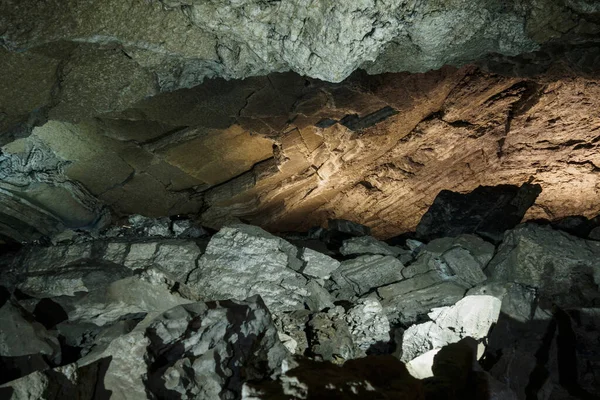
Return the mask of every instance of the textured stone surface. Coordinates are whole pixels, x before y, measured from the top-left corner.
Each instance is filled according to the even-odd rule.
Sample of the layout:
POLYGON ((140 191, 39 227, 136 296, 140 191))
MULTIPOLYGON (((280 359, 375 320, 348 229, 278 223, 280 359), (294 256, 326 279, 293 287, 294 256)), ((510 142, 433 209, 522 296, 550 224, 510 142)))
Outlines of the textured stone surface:
POLYGON ((428 314, 432 321, 412 326, 404 332, 402 344, 402 360, 409 361, 431 350, 442 347, 448 344, 457 342, 466 337, 470 337, 477 340, 484 339, 493 324, 497 321, 501 306, 501 301, 491 296, 467 296, 456 303, 454 306, 434 309, 428 314))
POLYGON ((332 280, 337 293, 336 296, 340 299, 348 299, 366 294, 373 289, 402 279, 401 271, 404 267, 400 261, 390 256, 370 255, 365 256, 360 256, 354 259, 343 261, 340 266, 332 275, 332 280))
POLYGON ((272 235, 257 227, 246 225, 236 225, 222 229, 212 237, 205 252, 198 262, 198 268, 190 273, 188 284, 200 291, 205 298, 218 299, 243 299, 259 293, 269 308, 274 311, 285 311, 304 308, 305 299, 311 293, 306 289, 307 279, 295 271, 294 264, 298 267, 302 264, 297 257, 297 248, 282 239, 272 235))
POLYGON ((454 238, 437 239, 420 248, 417 259, 409 266, 404 269, 402 273, 405 278, 410 278, 433 271, 438 273, 441 280, 452 280, 467 287, 474 286, 488 279, 483 271, 494 255, 495 247, 491 244, 473 235, 462 235, 454 238))
POLYGON ((563 307, 574 306, 582 306, 594 304, 598 297, 597 289, 600 276, 600 265, 599 261, 600 245, 597 241, 584 240, 550 228, 531 224, 524 224, 506 234, 505 239, 494 258, 490 263, 486 272, 492 280, 509 281, 538 288, 541 298, 547 305, 556 304, 563 307))

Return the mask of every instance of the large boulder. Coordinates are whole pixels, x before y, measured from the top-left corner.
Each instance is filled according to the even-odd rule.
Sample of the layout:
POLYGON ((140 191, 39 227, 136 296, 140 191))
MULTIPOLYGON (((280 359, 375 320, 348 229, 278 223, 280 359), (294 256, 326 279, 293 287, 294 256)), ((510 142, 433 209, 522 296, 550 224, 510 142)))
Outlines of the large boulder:
POLYGON ((427 313, 433 308, 452 305, 465 296, 465 287, 455 282, 441 280, 439 275, 435 270, 427 273, 389 285, 378 288, 377 293, 381 301, 384 311, 390 322, 408 325, 415 323, 418 320, 419 316, 427 313))
POLYGON ((303 262, 297 257, 298 249, 284 240, 254 226, 240 224, 223 228, 213 236, 207 247, 205 254, 199 260, 198 267, 189 276, 188 284, 198 290, 204 298, 217 300, 232 299, 243 299, 259 293, 271 311, 287 311, 304 308, 305 299, 311 294, 307 287, 308 280, 301 274, 295 271, 302 268, 303 262))
POLYGON ((409 278, 435 270, 443 280, 452 280, 469 287, 479 284, 487 279, 483 271, 494 255, 495 247, 491 244, 474 235, 463 235, 453 238, 440 238, 432 241, 420 249, 417 260, 403 270, 403 277, 409 278))
POLYGON ((338 299, 347 300, 362 296, 375 288, 399 281, 403 279, 402 272, 404 265, 397 259, 391 256, 373 255, 365 255, 352 259, 343 261, 338 269, 332 274, 331 279, 334 283, 333 287, 334 293, 338 299))
POLYGON ((440 192, 429 209, 422 218, 416 229, 417 238, 429 241, 436 238, 456 236, 462 234, 476 234, 497 243, 502 240, 503 233, 520 223, 527 210, 533 205, 541 190, 541 186, 524 183, 521 187, 510 185, 488 186, 481 186, 469 193, 465 194, 444 190, 440 192))
POLYGON ((491 280, 513 282, 539 289, 540 300, 549 308, 553 303, 563 307, 594 305, 600 298, 598 287, 600 280, 600 242, 581 239, 561 231, 554 230, 549 227, 532 224, 525 224, 506 233, 505 238, 497 253, 488 266, 486 272, 491 280))
POLYGON ((439 349, 448 344, 457 342, 464 338, 469 337, 477 340, 484 339, 487 335, 492 325, 498 320, 501 304, 500 300, 492 296, 467 296, 453 306, 434 309, 428 314, 431 320, 421 324, 411 326, 404 333, 402 341, 402 360, 408 362, 431 350, 439 349))

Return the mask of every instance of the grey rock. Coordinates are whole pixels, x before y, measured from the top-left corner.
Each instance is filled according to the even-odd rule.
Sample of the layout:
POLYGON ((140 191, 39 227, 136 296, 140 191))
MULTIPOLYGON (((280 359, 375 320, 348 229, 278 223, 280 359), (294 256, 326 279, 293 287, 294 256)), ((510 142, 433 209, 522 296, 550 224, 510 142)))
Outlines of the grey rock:
POLYGON ((195 223, 190 220, 176 220, 172 222, 172 230, 174 235, 179 238, 197 238, 204 237, 208 236, 208 232, 201 226, 195 223))
POLYGON ((0 395, 3 399, 12 400, 34 400, 73 399, 91 400, 97 398, 119 398, 111 397, 112 393, 103 387, 102 377, 111 362, 110 358, 102 358, 81 367, 75 363, 43 371, 38 371, 0 386, 0 395))
POLYGON ((168 311, 152 322, 146 330, 146 337, 150 340, 146 351, 149 358, 148 375, 149 391, 159 397, 167 397, 176 393, 187 398, 232 398, 239 397, 243 380, 249 379, 264 379, 278 371, 288 354, 279 340, 269 312, 259 297, 253 297, 244 302, 228 301, 213 303, 198 303, 177 307, 168 311))
POLYGON ((462 235, 455 238, 444 238, 434 240, 421 248, 417 260, 403 270, 403 277, 408 278, 431 271, 437 271, 443 280, 453 280, 467 287, 472 287, 488 279, 483 271, 495 253, 495 247, 491 244, 474 235, 462 235))
POLYGON ((126 227, 130 232, 136 236, 143 237, 145 236, 150 237, 171 237, 173 234, 170 228, 170 222, 168 218, 161 218, 159 219, 146 217, 141 215, 133 215, 128 218, 128 226, 126 227))
POLYGON ((186 286, 169 278, 165 273, 157 269, 151 268, 138 271, 128 277, 91 287, 89 291, 78 293, 72 296, 65 296, 53 297, 53 300, 63 308, 71 322, 90 323, 100 326, 111 324, 125 316, 134 315, 156 314, 178 305, 197 301, 198 297, 186 286))
POLYGON ((198 268, 191 273, 187 284, 196 289, 207 299, 243 299, 259 293, 271 311, 287 311, 303 308, 306 297, 310 294, 306 287, 307 279, 295 271, 301 262, 297 257, 297 248, 282 239, 272 235, 257 227, 246 225, 234 225, 222 229, 212 237, 205 252, 200 259, 198 268), (295 264, 296 268, 289 268, 295 264))
POLYGON ((304 263, 301 272, 306 275, 317 278, 324 279, 329 279, 330 275, 334 271, 340 266, 340 262, 324 254, 308 248, 302 248, 300 251, 299 257, 304 263))
POLYGON ((542 301, 548 305, 555 304, 565 307, 572 306, 583 306, 591 304, 599 298, 597 286, 600 281, 600 242, 581 239, 551 228, 532 224, 524 224, 506 233, 505 239, 486 271, 491 279, 497 281, 508 281, 538 288, 542 301))
POLYGON ((402 360, 407 362, 431 350, 442 347, 448 344, 457 342, 466 337, 470 337, 477 340, 485 338, 492 325, 497 321, 500 312, 501 300, 491 296, 468 296, 459 301, 453 306, 433 309, 429 314, 431 321, 409 327, 404 333, 402 344, 402 360))
POLYGON ((370 235, 370 228, 360 224, 351 221, 340 219, 330 219, 328 222, 328 226, 329 230, 331 230, 357 237, 370 235))
POLYGON ((359 350, 354 343, 350 331, 349 327, 344 318, 345 310, 339 306, 326 311, 313 314, 308 322, 309 352, 320 359, 339 364, 343 364, 346 361, 354 358, 359 354, 359 350))
POLYGON ((5 357, 18 357, 42 354, 58 363, 61 358, 61 353, 59 343, 57 337, 50 332, 41 324, 35 321, 32 315, 26 312, 23 308, 9 300, 0 307, 0 343, 0 356, 5 357))
POLYGON ((354 297, 363 295, 375 288, 397 281, 402 280, 402 276, 401 272, 404 267, 402 263, 394 257, 377 255, 367 255, 358 257, 354 259, 343 261, 338 269, 333 273, 331 278, 334 283, 335 296, 340 299, 350 300, 354 297))
POLYGON ((395 257, 399 257, 410 252, 399 247, 391 246, 370 236, 363 236, 349 239, 345 241, 340 249, 340 253, 345 256, 360 255, 370 254, 387 255, 395 257))
POLYGON ((390 341, 390 324, 379 301, 371 298, 359 300, 357 304, 346 312, 345 319, 347 323, 355 345, 360 349, 366 353, 369 349, 373 352, 385 352, 390 341))
POLYGON ((182 282, 186 282, 189 273, 197 267, 198 260, 202 253, 201 249, 195 242, 187 240, 173 240, 159 243, 158 247, 154 255, 153 263, 162 270, 168 273, 176 280, 182 282))
POLYGON ((588 237, 590 239, 600 241, 600 227, 595 227, 597 228, 592 229, 589 234, 588 237))
POLYGON ((326 308, 331 308, 334 306, 332 297, 330 294, 320 283, 315 280, 310 280, 307 284, 306 288, 310 294, 306 299, 305 302, 309 310, 314 311, 320 311, 326 308))
POLYGON ((434 308, 446 306, 454 304, 459 300, 464 297, 466 289, 463 286, 451 281, 441 282, 438 274, 434 272, 422 275, 400 282, 377 289, 384 311, 391 323, 411 324, 415 323, 419 315, 425 314, 434 308))

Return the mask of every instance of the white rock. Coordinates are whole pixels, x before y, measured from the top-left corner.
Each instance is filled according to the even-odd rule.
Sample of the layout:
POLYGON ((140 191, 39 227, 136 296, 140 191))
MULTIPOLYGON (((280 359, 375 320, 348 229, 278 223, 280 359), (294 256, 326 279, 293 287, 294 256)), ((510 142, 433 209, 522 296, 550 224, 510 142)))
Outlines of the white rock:
POLYGON ((457 342, 466 337, 471 337, 477 340, 484 338, 492 325, 498 320, 502 301, 492 296, 467 296, 453 306, 434 309, 429 313, 430 321, 410 327, 404 332, 402 346, 402 360, 407 362, 433 349, 440 348, 448 344, 457 342))

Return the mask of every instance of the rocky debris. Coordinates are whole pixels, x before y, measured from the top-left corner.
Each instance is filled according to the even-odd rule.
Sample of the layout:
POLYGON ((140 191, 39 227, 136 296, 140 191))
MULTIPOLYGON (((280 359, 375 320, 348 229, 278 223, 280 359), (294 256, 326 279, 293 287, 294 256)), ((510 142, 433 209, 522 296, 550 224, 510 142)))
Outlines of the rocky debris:
POLYGON ((489 264, 486 271, 491 280, 502 281, 510 281, 539 289, 540 299, 548 308, 553 304, 565 307, 591 305, 598 301, 598 282, 600 278, 600 243, 596 241, 584 240, 547 227, 530 224, 524 224, 506 233, 504 241, 499 247, 498 252, 489 264))
POLYGON ((307 325, 307 335, 309 346, 308 353, 318 359, 332 362, 338 364, 342 364, 348 360, 355 359, 360 352, 354 342, 348 325, 344 318, 345 311, 343 307, 337 306, 325 312, 316 313, 312 315, 307 325))
MULTIPOLYGON (((0 327, 0 371, 4 381, 0 387, 2 398, 95 398, 109 392, 115 399, 182 398, 262 399, 305 398, 314 393, 332 398, 368 398, 372 395, 454 399, 473 398, 563 398, 592 395, 600 386, 596 377, 598 326, 596 270, 598 244, 543 225, 524 224, 506 232, 499 248, 470 233, 426 242, 407 241, 410 257, 405 265, 395 255, 365 254, 351 258, 292 244, 255 226, 237 224, 219 230, 204 247, 203 240, 160 236, 168 224, 150 232, 148 225, 117 237, 78 237, 52 245, 29 245, 0 261, 2 280, 8 289, 0 291, 0 313, 16 323, 0 327)), ((346 244, 387 249, 369 236, 346 238, 346 244)), ((309 239, 326 245, 326 230, 290 237, 297 244, 309 239)))
POLYGON ((432 271, 437 272, 442 280, 452 280, 467 287, 472 287, 488 279, 483 271, 494 255, 495 247, 491 244, 474 235, 462 235, 455 238, 447 238, 437 239, 420 248, 417 259, 401 272, 406 279, 432 271))
POLYGON ((166 398, 171 396, 215 398, 239 398, 243 382, 247 380, 258 380, 268 378, 279 370, 288 353, 279 341, 268 310, 260 298, 255 296, 244 301, 227 301, 208 303, 196 303, 173 308, 154 320, 146 329, 144 335, 147 339, 146 356, 148 372, 147 379, 149 391, 158 397, 166 398))
POLYGON ((322 279, 329 279, 332 272, 336 270, 340 266, 340 262, 324 254, 309 248, 302 248, 298 257, 304 262, 300 272, 310 277, 322 279))
POLYGON ((348 300, 365 294, 378 287, 394 282, 399 281, 403 279, 401 271, 405 267, 399 260, 391 256, 371 255, 365 255, 353 259, 342 261, 339 268, 334 271, 331 278, 333 285, 335 297, 342 300, 348 300))
POLYGON ((359 349, 368 354, 388 353, 388 346, 390 339, 390 325, 389 321, 383 312, 383 309, 379 301, 371 298, 366 298, 358 301, 356 305, 346 312, 345 319, 354 343, 359 349))
POLYGON ((433 309, 428 315, 431 321, 412 326, 405 331, 402 340, 402 360, 408 362, 426 353, 431 350, 438 349, 448 344, 457 342, 464 338, 468 337, 478 340, 486 338, 491 327, 497 321, 501 306, 501 301, 493 296, 468 296, 458 301, 454 306, 433 309))
POLYGON ((126 224, 113 226, 102 235, 107 238, 118 237, 152 238, 159 237, 168 238, 195 239, 208 236, 208 232, 200 225, 188 219, 178 219, 172 220, 168 218, 153 218, 140 215, 133 215, 128 217, 126 224))
POLYGON ((427 212, 422 218, 416 229, 416 234, 420 239, 429 240, 442 237, 450 237, 465 234, 476 234, 496 243, 501 242, 504 231, 515 227, 523 218, 528 209, 533 205, 536 199, 541 192, 541 186, 525 183, 520 187, 508 185, 490 186, 481 186, 466 195, 446 190, 440 192, 427 212))
POLYGON ((302 261, 297 258, 298 249, 282 239, 272 235, 257 227, 246 225, 234 225, 222 229, 212 237, 205 252, 198 262, 198 268, 190 273, 188 284, 200 292, 205 298, 216 299, 243 299, 259 293, 271 311, 288 311, 304 308, 305 300, 310 294, 306 286, 309 280, 295 271, 301 269, 302 261))

